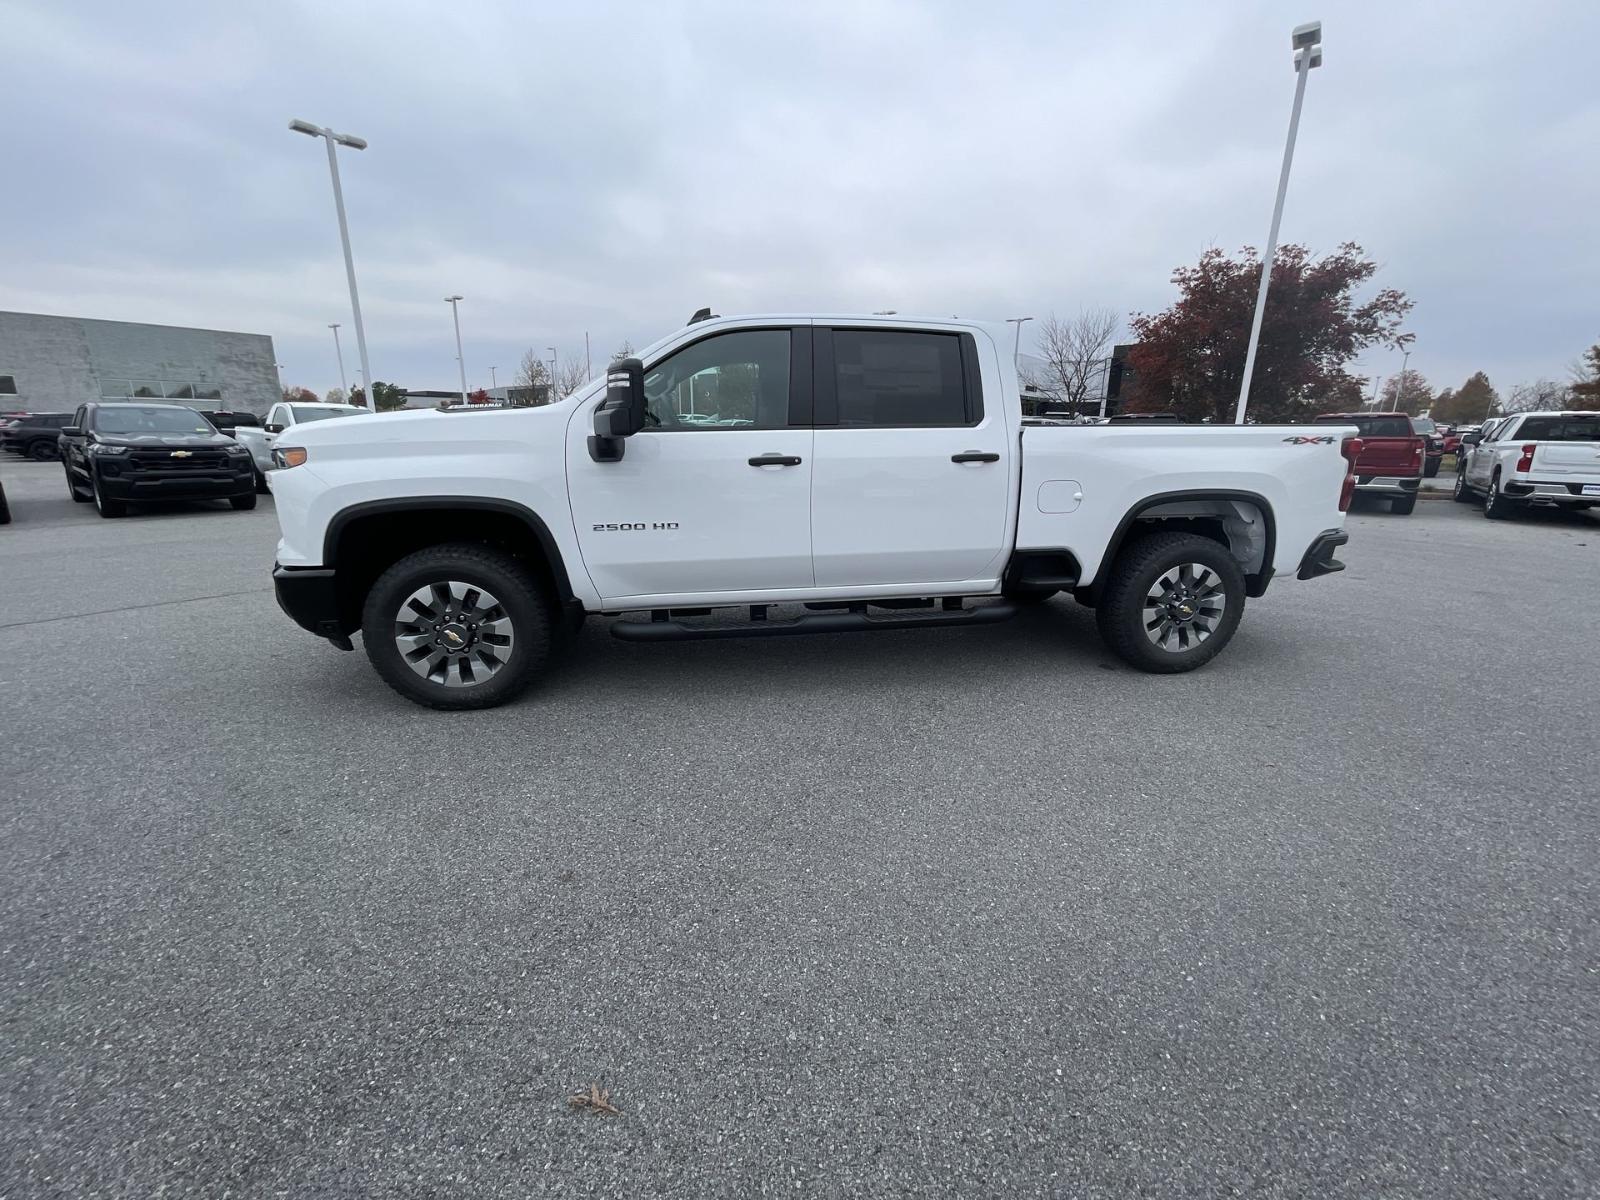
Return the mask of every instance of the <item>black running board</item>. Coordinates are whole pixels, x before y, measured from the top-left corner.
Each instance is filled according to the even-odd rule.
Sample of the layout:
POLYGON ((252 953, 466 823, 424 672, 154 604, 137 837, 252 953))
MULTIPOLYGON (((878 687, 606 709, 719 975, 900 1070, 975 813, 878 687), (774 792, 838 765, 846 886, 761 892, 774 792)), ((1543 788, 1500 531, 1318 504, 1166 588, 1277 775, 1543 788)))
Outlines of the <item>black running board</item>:
POLYGON ((718 626, 691 626, 672 620, 660 621, 618 620, 611 625, 611 633, 619 639, 640 642, 763 637, 999 623, 1016 615, 1018 608, 1009 602, 996 602, 969 609, 941 611, 914 616, 874 617, 854 612, 805 615, 789 621, 770 622, 758 620, 736 625, 718 626))

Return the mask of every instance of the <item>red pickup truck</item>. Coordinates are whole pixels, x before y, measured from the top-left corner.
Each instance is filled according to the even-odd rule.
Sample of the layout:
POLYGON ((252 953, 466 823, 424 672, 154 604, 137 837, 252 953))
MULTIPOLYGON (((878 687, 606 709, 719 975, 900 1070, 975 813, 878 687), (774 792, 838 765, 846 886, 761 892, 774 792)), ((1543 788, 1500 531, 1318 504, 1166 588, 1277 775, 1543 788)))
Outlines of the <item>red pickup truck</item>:
POLYGON ((1344 413, 1322 414, 1314 418, 1315 423, 1357 426, 1362 445, 1354 464, 1357 492, 1389 497, 1392 512, 1398 515, 1409 515, 1414 509, 1425 467, 1427 439, 1413 431, 1411 420, 1405 413, 1344 413))

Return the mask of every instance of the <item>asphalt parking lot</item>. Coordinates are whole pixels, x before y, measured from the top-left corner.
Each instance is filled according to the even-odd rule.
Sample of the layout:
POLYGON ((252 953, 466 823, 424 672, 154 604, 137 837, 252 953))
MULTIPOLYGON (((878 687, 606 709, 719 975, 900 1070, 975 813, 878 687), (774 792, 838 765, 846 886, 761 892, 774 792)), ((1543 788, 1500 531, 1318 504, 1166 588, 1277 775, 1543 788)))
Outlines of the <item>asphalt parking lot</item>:
POLYGON ((997 628, 658 646, 618 643, 595 621, 551 680, 510 708, 438 715, 391 694, 365 663, 299 632, 271 599, 274 511, 191 505, 112 521, 68 501, 59 466, 0 461, 16 524, 0 529, 0 1196, 1030 1195, 1589 1196, 1600 1187, 1600 1038, 1595 593, 1600 584, 1600 520, 1578 514, 1491 524, 1475 510, 1430 497, 1408 518, 1355 512, 1343 575, 1273 585, 1221 659, 1188 677, 1145 677, 1102 653, 1088 611, 1061 600, 997 628), (611 1090, 616 1118, 569 1110, 565 1097, 592 1082, 611 1090))

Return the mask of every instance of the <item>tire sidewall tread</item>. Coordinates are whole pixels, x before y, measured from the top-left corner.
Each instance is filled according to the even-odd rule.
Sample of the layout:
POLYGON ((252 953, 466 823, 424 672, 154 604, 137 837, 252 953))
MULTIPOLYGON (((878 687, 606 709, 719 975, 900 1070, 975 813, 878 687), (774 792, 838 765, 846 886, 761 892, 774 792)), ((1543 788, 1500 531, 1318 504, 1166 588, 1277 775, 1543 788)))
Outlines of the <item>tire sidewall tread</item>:
POLYGON ((1246 579, 1228 547, 1210 538, 1191 533, 1162 532, 1143 535, 1122 550, 1111 569, 1110 578, 1096 607, 1096 620, 1103 640, 1117 656, 1134 667, 1153 673, 1180 673, 1194 670, 1214 658, 1230 641, 1242 616, 1246 595, 1246 579), (1165 651, 1151 643, 1144 630, 1144 600, 1153 581, 1168 569, 1185 561, 1199 562, 1213 569, 1223 581, 1227 604, 1219 629, 1196 648, 1180 653, 1165 651))
POLYGON ((537 679, 550 660, 554 641, 549 601, 533 573, 519 560, 500 550, 471 542, 432 546, 404 556, 382 572, 366 594, 361 623, 364 649, 375 670, 391 688, 420 705, 441 710, 466 710, 493 707, 513 699, 537 679), (394 619, 403 600, 420 585, 454 578, 481 586, 491 592, 508 611, 516 634, 512 660, 488 681, 472 687, 448 688, 419 677, 402 658, 393 638, 394 619))

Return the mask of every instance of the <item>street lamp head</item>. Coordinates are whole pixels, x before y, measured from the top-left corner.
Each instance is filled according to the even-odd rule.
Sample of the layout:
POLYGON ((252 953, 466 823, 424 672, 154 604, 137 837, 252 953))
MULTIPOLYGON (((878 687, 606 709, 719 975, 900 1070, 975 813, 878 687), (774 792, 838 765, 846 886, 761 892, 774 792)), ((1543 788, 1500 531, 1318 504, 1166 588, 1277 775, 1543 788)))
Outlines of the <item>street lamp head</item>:
POLYGON ((1310 59, 1306 69, 1321 67, 1323 60, 1322 49, 1319 45, 1308 50, 1298 50, 1294 56, 1294 68, 1298 73, 1303 57, 1309 53, 1310 59))
POLYGON ((289 128, 293 131, 312 136, 324 136, 324 130, 306 121, 296 119, 289 122, 289 128))
POLYGON ((457 293, 456 295, 451 295, 444 298, 445 302, 455 303, 462 300, 465 297, 457 293))
POLYGON ((1302 50, 1319 45, 1322 40, 1322 28, 1319 20, 1295 26, 1292 32, 1292 45, 1295 50, 1302 50))
POLYGON ((369 145, 365 139, 353 135, 339 134, 334 134, 333 138, 339 144, 357 150, 364 150, 369 145))

